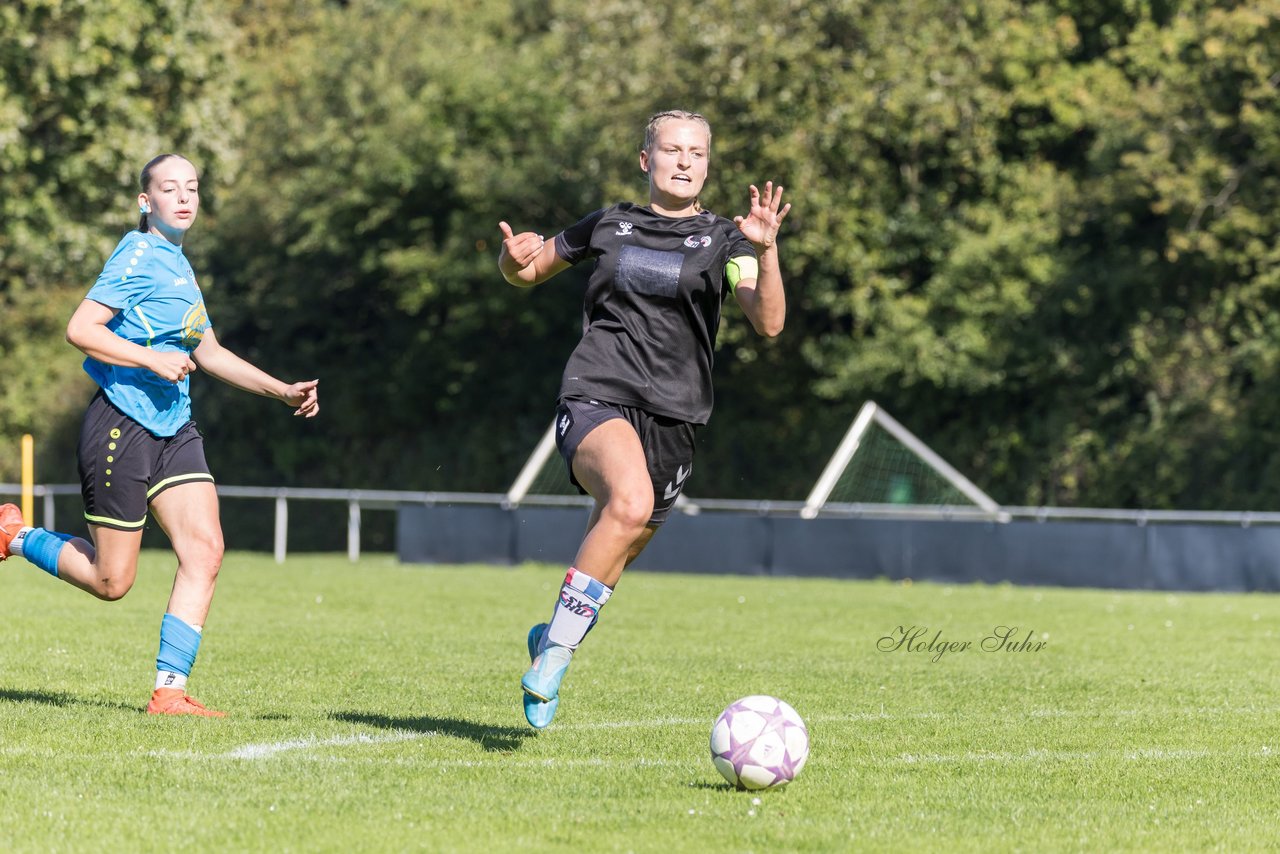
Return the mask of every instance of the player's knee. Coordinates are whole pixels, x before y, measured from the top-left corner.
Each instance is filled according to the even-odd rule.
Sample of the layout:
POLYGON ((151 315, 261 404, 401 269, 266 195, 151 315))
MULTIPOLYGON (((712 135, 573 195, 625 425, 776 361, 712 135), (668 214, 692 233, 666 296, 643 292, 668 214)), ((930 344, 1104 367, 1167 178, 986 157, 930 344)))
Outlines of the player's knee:
POLYGON ((212 577, 216 577, 220 568, 224 556, 225 548, 224 542, 221 532, 213 532, 202 537, 195 547, 196 562, 212 577))
POLYGON ((123 598, 133 586, 136 575, 122 575, 106 575, 98 577, 98 582, 92 592, 100 599, 106 601, 117 601, 123 598))
POLYGON ((180 564, 183 572, 198 575, 213 580, 217 577, 224 555, 224 542, 220 530, 214 530, 186 537, 177 548, 180 564))
POLYGON ((653 503, 652 494, 647 491, 616 495, 603 510, 613 517, 616 523, 625 528, 635 530, 637 534, 643 530, 651 518, 653 510, 653 503))

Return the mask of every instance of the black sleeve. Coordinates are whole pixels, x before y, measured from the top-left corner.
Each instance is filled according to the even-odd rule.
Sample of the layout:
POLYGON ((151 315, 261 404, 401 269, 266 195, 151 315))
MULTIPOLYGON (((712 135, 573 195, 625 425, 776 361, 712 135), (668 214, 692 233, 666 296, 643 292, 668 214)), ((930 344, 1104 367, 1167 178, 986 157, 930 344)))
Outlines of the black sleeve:
POLYGON ((555 249, 560 258, 571 264, 576 264, 589 256, 590 242, 591 235, 606 209, 600 209, 588 215, 556 236, 555 241, 555 249))
POLYGON ((733 221, 726 221, 727 240, 729 247, 726 261, 736 258, 746 256, 757 259, 757 254, 753 245, 742 233, 733 221))

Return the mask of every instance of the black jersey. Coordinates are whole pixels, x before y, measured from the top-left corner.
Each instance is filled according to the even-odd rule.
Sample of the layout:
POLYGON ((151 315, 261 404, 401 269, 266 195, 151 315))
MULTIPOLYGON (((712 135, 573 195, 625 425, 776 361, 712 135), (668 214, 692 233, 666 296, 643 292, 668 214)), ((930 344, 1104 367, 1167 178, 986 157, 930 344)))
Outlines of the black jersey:
POLYGON ((679 218, 660 215, 643 206, 624 203, 592 213, 556 237, 556 253, 571 265, 590 257, 597 259, 585 294, 583 337, 567 363, 560 390, 560 398, 593 399, 639 407, 649 412, 696 424, 706 424, 713 406, 711 370, 722 305, 729 292, 725 270, 728 260, 757 254, 733 222, 709 212, 679 218))

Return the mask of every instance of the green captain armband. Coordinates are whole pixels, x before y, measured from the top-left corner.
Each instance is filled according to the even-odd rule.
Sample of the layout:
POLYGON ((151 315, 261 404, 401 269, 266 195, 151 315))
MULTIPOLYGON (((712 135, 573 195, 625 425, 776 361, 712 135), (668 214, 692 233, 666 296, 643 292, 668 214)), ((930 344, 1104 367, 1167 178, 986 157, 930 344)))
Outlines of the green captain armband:
POLYGON ((757 259, 751 256, 739 256, 729 260, 725 269, 726 277, 731 287, 735 289, 742 280, 758 278, 758 264, 757 259))

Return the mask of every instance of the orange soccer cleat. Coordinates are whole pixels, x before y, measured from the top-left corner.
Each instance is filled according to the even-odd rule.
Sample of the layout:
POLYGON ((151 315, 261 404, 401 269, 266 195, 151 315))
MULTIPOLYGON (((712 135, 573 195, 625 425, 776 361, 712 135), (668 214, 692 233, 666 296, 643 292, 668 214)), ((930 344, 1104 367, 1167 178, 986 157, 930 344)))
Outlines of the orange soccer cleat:
POLYGON ((15 504, 8 504, 0 505, 0 562, 11 556, 10 543, 24 525, 24 520, 20 510, 15 504))
POLYGON ((188 715, 210 717, 225 717, 227 713, 208 709, 197 701, 186 695, 183 689, 171 688, 156 688, 146 709, 147 714, 168 715, 188 715))

